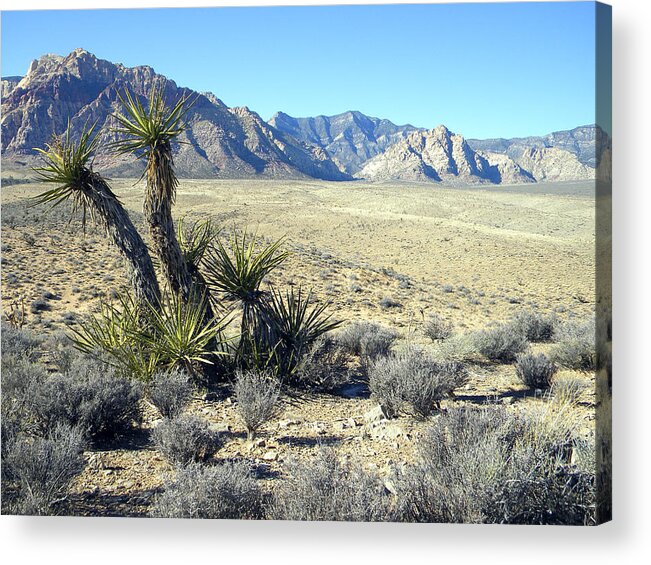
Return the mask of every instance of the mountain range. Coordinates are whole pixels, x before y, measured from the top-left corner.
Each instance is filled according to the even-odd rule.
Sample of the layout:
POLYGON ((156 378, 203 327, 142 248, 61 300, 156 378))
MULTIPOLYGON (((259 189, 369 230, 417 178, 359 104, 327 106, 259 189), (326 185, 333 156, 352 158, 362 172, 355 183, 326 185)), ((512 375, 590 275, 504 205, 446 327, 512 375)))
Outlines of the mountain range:
MULTIPOLYGON (((80 48, 66 56, 46 55, 33 61, 24 77, 3 77, 1 84, 2 108, 2 156, 6 163, 32 165, 37 162, 36 147, 43 147, 54 135, 64 131, 69 119, 74 135, 86 124, 97 123, 104 143, 115 139, 113 114, 120 110, 118 94, 128 89, 143 100, 154 84, 162 85, 166 100, 172 102, 182 96, 189 96, 195 101, 186 116, 187 127, 180 137, 174 157, 179 176, 199 178, 311 178, 340 181, 362 178, 369 180, 403 180, 453 184, 506 184, 595 178, 597 154, 610 146, 602 142, 601 130, 593 125, 536 137, 507 139, 467 140, 442 125, 430 130, 409 125, 395 125, 390 121, 351 111, 336 115, 298 118, 279 111, 267 123, 255 112, 245 107, 229 108, 212 93, 199 93, 177 86, 173 80, 158 74, 150 66, 128 67, 100 59, 80 48)), ((94 165, 110 176, 133 176, 141 174, 143 164, 128 157, 99 152, 94 165)))

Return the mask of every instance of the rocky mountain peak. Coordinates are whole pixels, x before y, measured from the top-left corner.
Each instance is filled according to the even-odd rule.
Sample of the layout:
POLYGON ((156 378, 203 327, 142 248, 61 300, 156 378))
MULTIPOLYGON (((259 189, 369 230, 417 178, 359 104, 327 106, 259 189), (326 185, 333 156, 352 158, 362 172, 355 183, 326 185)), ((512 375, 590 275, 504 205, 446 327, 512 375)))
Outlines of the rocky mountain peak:
MULTIPOLYGON (((317 155, 314 150, 276 130, 248 108, 229 109, 214 94, 202 95, 185 88, 179 88, 174 81, 156 73, 152 67, 144 66, 130 68, 98 58, 84 49, 76 49, 66 56, 46 55, 32 63, 26 76, 18 84, 4 79, 1 88, 9 94, 2 101, 2 157, 35 164, 38 158, 34 150, 48 142, 53 134, 62 134, 70 120, 74 136, 85 124, 96 123, 108 141, 115 135, 110 133, 111 117, 120 107, 117 94, 127 88, 142 99, 149 93, 154 82, 163 85, 165 99, 172 102, 185 95, 197 98, 187 115, 187 128, 175 150, 175 161, 180 177, 236 177, 259 176, 287 178, 311 177, 332 180, 348 179, 327 155, 317 155)), ((96 162, 104 173, 114 176, 140 176, 142 164, 126 157, 118 158, 109 153, 100 153, 96 162)))

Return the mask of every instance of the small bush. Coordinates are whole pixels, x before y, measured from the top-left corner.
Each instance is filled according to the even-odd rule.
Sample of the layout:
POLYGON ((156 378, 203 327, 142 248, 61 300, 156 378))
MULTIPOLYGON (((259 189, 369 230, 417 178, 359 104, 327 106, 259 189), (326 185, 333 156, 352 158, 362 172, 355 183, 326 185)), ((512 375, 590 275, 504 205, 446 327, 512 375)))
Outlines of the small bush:
POLYGON ((21 357, 25 357, 34 362, 38 356, 41 341, 38 339, 28 330, 15 328, 2 321, 0 332, 0 342, 3 358, 8 355, 15 355, 21 357))
POLYGON ((185 409, 189 402, 193 389, 189 379, 189 375, 183 371, 178 369, 173 369, 157 373, 153 378, 150 386, 149 393, 150 400, 159 411, 164 418, 173 418, 177 416, 185 409))
POLYGON ((383 482, 375 475, 364 470, 360 466, 339 459, 333 449, 320 449, 313 462, 290 462, 287 470, 290 476, 276 488, 269 514, 271 519, 320 521, 383 521, 387 519, 390 500, 383 482))
POLYGON ((424 327, 423 331, 424 335, 433 341, 443 340, 449 338, 452 334, 452 325, 437 314, 432 314, 427 321, 424 327))
POLYGON ((82 430, 58 425, 46 438, 24 438, 15 440, 3 455, 3 474, 16 484, 19 488, 17 500, 7 502, 3 495, 3 507, 13 513, 32 515, 47 515, 56 513, 54 503, 62 497, 70 481, 84 469, 84 460, 82 452, 84 445, 82 430))
POLYGON ((554 333, 554 340, 556 344, 550 353, 553 360, 562 366, 571 369, 586 371, 594 371, 596 367, 596 352, 595 319, 591 318, 581 322, 568 322, 559 326, 554 333))
POLYGON ((527 341, 520 328, 512 324, 503 324, 498 326, 484 330, 475 333, 473 337, 477 350, 485 357, 491 360, 508 363, 514 361, 517 354, 523 352, 527 347, 527 341))
POLYGON ((387 356, 391 351, 392 347, 398 336, 396 332, 373 322, 354 322, 339 332, 336 338, 338 342, 345 351, 360 358, 362 372, 367 375, 370 364, 378 358, 387 356))
POLYGON ((398 308, 402 307, 402 304, 391 297, 387 296, 382 298, 379 302, 379 304, 381 308, 386 309, 398 308))
POLYGON ((113 438, 141 421, 140 401, 142 397, 142 389, 138 383, 115 376, 113 369, 88 358, 78 357, 72 364, 68 372, 61 375, 55 374, 31 387, 28 408, 40 433, 44 435, 60 423, 72 427, 79 427, 89 439, 93 440, 113 438))
POLYGON ((246 427, 249 440, 253 439, 258 429, 275 415, 280 392, 279 382, 269 372, 255 370, 239 371, 236 375, 235 389, 236 407, 239 415, 246 427))
POLYGON ((524 310, 517 313, 512 320, 513 324, 519 328, 528 341, 533 342, 540 342, 549 341, 552 337, 557 321, 555 315, 545 315, 535 310, 524 310))
POLYGON ((310 348, 299 364, 292 384, 306 388, 329 392, 340 387, 350 381, 349 359, 348 355, 333 337, 327 335, 319 338, 310 348))
POLYGON ((172 464, 187 465, 193 462, 198 462, 206 460, 213 454, 217 447, 215 435, 210 429, 206 421, 192 415, 184 415, 171 419, 165 419, 152 431, 152 439, 159 450, 172 464))
POLYGON ((395 416, 407 407, 411 412, 420 417, 426 418, 439 403, 444 398, 467 381, 467 372, 461 363, 436 361, 421 351, 414 349, 410 349, 387 358, 378 360, 372 365, 369 376, 369 388, 388 416, 395 416))
POLYGON ((152 517, 215 519, 257 519, 262 517, 263 494, 247 464, 243 462, 231 462, 220 465, 207 467, 193 464, 179 470, 175 479, 167 484, 164 492, 155 498, 151 511, 152 517))
POLYGON ((420 440, 418 461, 394 477, 399 500, 393 519, 409 521, 471 523, 546 524, 594 524, 594 471, 571 464, 562 455, 581 442, 546 426, 556 418, 533 422, 511 414, 503 408, 455 408, 437 418, 420 440))
POLYGON ((539 389, 544 390, 549 389, 552 384, 552 380, 557 370, 557 366, 544 354, 538 354, 524 353, 518 355, 516 359, 516 373, 519 379, 527 386, 531 389, 539 389))
POLYGON ((558 377, 554 378, 551 388, 552 397, 558 402, 562 404, 566 403, 577 404, 580 398, 587 386, 584 380, 580 378, 572 376, 558 377))

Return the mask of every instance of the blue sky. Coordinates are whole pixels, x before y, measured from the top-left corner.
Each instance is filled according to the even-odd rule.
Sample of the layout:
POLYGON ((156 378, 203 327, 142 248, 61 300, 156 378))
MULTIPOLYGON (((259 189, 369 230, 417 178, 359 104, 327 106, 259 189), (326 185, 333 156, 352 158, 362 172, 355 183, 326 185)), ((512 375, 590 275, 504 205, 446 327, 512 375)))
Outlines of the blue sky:
POLYGON ((31 11, 2 12, 2 76, 24 74, 31 60, 45 53, 65 54, 81 46, 99 57, 130 66, 147 64, 178 83, 199 91, 212 91, 229 106, 247 105, 267 120, 278 109, 295 116, 331 115, 352 109, 399 123, 431 128, 441 123, 468 137, 507 137, 542 134, 594 122, 594 45, 595 11, 593 2, 529 3, 174 9, 31 11))

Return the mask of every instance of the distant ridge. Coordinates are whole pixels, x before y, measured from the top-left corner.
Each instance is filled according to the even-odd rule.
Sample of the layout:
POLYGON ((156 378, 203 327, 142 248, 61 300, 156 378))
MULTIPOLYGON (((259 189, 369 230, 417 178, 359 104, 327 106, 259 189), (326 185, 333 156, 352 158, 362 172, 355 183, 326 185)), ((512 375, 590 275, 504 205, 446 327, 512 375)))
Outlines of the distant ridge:
MULTIPOLYGON (((3 77, 1 83, 2 107, 2 158, 10 162, 31 165, 38 161, 34 148, 44 146, 54 134, 63 133, 69 118, 75 135, 86 123, 97 123, 106 142, 115 139, 107 126, 112 125, 112 114, 120 110, 116 94, 126 88, 143 98, 155 83, 162 85, 169 102, 188 94, 196 100, 187 116, 187 129, 181 136, 174 157, 179 176, 201 178, 310 178, 340 181, 357 179, 378 180, 412 180, 449 184, 505 184, 544 181, 582 180, 595 178, 595 168, 600 157, 610 158, 610 139, 594 124, 540 136, 506 139, 467 140, 443 126, 428 130, 410 125, 397 125, 388 120, 369 116, 355 110, 335 115, 297 118, 279 111, 267 123, 255 112, 245 107, 229 108, 212 93, 199 93, 180 87, 148 66, 130 68, 101 59, 82 49, 77 49, 66 56, 46 55, 32 62, 25 77, 3 77)), ((111 176, 136 176, 142 171, 142 164, 131 159, 100 152, 94 165, 111 176)))

